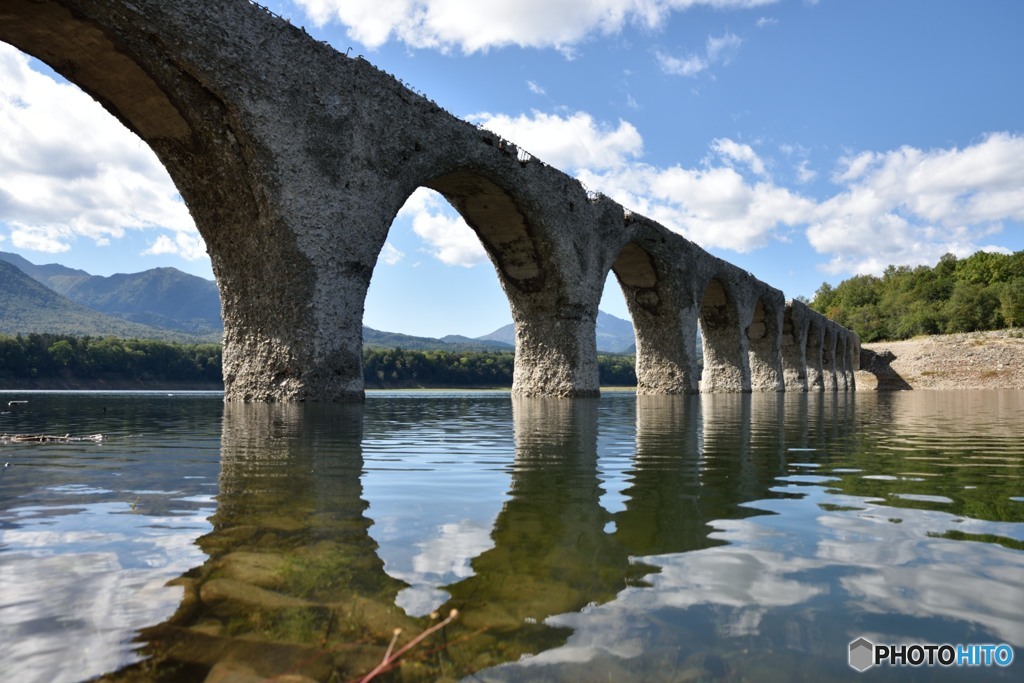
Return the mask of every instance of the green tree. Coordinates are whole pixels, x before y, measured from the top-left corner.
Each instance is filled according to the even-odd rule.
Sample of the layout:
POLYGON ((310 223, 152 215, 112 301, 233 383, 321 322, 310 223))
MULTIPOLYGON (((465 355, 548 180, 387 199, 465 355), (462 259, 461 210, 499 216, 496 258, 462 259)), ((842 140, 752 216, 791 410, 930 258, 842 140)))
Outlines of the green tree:
POLYGON ((1001 315, 1007 325, 1013 327, 1024 326, 1024 276, 1018 276, 1003 285, 999 294, 1001 315))
POLYGON ((48 351, 54 362, 66 368, 70 368, 75 363, 77 356, 76 350, 68 339, 61 339, 50 346, 48 351))
POLYGON ((953 293, 945 307, 948 321, 945 328, 946 333, 965 332, 992 329, 1002 321, 998 313, 999 305, 999 299, 993 288, 974 284, 961 284, 954 289, 953 293))

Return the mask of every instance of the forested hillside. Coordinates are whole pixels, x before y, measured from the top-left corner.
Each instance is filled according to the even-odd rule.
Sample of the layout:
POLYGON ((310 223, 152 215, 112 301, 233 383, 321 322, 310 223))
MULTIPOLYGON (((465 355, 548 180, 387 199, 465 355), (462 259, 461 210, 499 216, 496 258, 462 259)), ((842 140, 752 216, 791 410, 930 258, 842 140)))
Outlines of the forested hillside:
MULTIPOLYGON (((160 329, 159 338, 169 338, 168 330, 202 341, 219 341, 223 333, 219 294, 215 283, 171 268, 156 268, 137 273, 97 276, 58 264, 35 265, 17 254, 0 251, 0 262, 10 263, 30 277, 70 301, 109 317, 160 329)), ((52 324, 13 328, 9 325, 4 328, 4 332, 65 332, 52 324)), ((103 325, 98 323, 88 333, 123 335, 119 331, 102 329, 103 325)), ((34 313, 37 320, 42 321, 47 315, 44 307, 34 313)), ((153 337, 155 332, 136 331, 134 335, 153 337)))
POLYGON ((810 306, 831 319, 855 331, 864 342, 905 339, 919 335, 980 331, 1024 326, 1024 250, 1010 254, 979 252, 962 260, 948 253, 933 267, 888 266, 881 277, 869 275, 853 277, 834 287, 825 282, 817 291, 810 306))
POLYGON ((195 341, 195 337, 173 330, 155 328, 97 312, 68 299, 33 279, 10 263, 0 260, 0 334, 13 334, 33 332, 41 333, 149 338, 182 341, 195 341))

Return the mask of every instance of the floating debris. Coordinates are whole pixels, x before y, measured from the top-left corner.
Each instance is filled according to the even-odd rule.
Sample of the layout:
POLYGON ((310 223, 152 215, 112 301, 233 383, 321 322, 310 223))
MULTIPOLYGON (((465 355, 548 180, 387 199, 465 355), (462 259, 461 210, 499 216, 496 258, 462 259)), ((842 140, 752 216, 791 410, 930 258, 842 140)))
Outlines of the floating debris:
POLYGON ((74 436, 67 434, 63 436, 42 434, 2 434, 0 437, 0 443, 27 443, 31 442, 42 443, 47 443, 56 442, 61 443, 84 442, 102 442, 105 437, 101 434, 96 434, 84 436, 74 436))

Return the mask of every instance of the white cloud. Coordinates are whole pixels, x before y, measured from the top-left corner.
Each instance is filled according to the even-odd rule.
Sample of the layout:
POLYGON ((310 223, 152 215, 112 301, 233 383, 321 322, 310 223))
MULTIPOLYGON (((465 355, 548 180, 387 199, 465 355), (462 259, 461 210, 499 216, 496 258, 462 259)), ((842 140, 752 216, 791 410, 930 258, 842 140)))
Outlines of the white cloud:
POLYGON ((527 87, 531 93, 541 95, 545 95, 546 93, 545 89, 541 86, 532 80, 527 80, 527 87))
POLYGON ((807 159, 803 159, 798 162, 795 170, 796 174, 796 178, 799 183, 804 184, 809 183, 816 179, 817 173, 811 168, 807 159))
MULTIPOLYGON (((175 234, 175 242, 185 244, 200 239, 189 214, 162 165, 151 150, 92 99, 79 90, 31 69, 28 58, 12 47, 0 43, 0 187, 0 222, 10 227, 12 243, 21 248, 50 252, 67 251, 75 240, 83 237, 101 245, 123 236, 126 229, 163 228, 175 234)), ((179 251, 188 258, 205 257, 204 248, 179 251)))
POLYGON ((380 259, 387 265, 397 265, 404 257, 404 253, 397 249, 394 245, 386 241, 380 255, 380 259))
POLYGON ((711 149, 717 153, 728 162, 734 161, 743 163, 749 167, 751 171, 760 176, 766 175, 766 168, 764 163, 750 145, 741 144, 726 138, 712 140, 711 149))
POLYGON ((743 9, 772 4, 778 0, 490 0, 486 2, 465 2, 461 0, 295 0, 313 23, 320 25, 336 21, 347 27, 348 36, 373 50, 394 38, 412 47, 449 51, 456 47, 465 53, 484 51, 494 47, 517 46, 531 48, 552 48, 571 51, 571 47, 596 35, 615 35, 631 24, 653 30, 661 27, 670 14, 700 6, 718 9, 743 9))
POLYGON ((689 76, 694 76, 708 68, 709 64, 705 58, 693 54, 683 58, 678 58, 664 52, 658 51, 656 55, 657 60, 661 68, 664 72, 672 75, 689 76))
POLYGON ((632 124, 620 120, 616 128, 599 124, 587 113, 580 112, 564 117, 535 111, 528 115, 524 114, 514 117, 503 114, 482 113, 470 116, 469 120, 510 140, 548 164, 567 171, 582 169, 604 169, 619 166, 639 157, 644 149, 641 135, 632 124))
POLYGON ((742 44, 742 39, 731 33, 727 33, 720 37, 709 36, 707 43, 707 52, 708 60, 712 63, 723 63, 728 64, 739 48, 742 44))
POLYGON ((413 231, 428 244, 431 255, 447 265, 471 267, 488 261, 486 252, 476 234, 455 211, 451 208, 440 194, 425 188, 419 188, 413 193, 399 212, 399 217, 411 217, 413 231))
POLYGON ((55 226, 28 226, 12 230, 10 235, 12 244, 18 248, 47 253, 59 253, 69 251, 70 247, 66 241, 68 236, 66 232, 55 226))
POLYGON ((763 246, 772 238, 786 239, 782 229, 803 224, 813 214, 813 201, 767 181, 750 181, 730 166, 718 166, 702 169, 687 169, 677 166, 665 169, 636 166, 605 174, 585 173, 580 176, 588 186, 605 193, 632 209, 655 220, 706 248, 721 248, 744 252, 763 246))
POLYGON ((832 256, 825 269, 834 273, 879 273, 887 264, 933 264, 946 252, 965 257, 986 245, 985 239, 1001 231, 1004 222, 1024 222, 1024 141, 1024 137, 997 132, 966 148, 923 150, 908 147, 886 152, 866 152, 842 158, 833 179, 843 190, 820 204, 807 230, 808 241, 820 253, 832 256))
POLYGON ((679 58, 660 50, 655 53, 656 59, 662 70, 667 74, 692 77, 718 64, 728 64, 738 51, 743 42, 741 38, 731 33, 727 33, 720 37, 708 36, 704 54, 692 54, 679 58))
POLYGON ((171 235, 163 234, 159 235, 147 249, 141 253, 145 255, 174 254, 188 260, 197 260, 208 257, 203 240, 196 234, 191 234, 184 232, 178 232, 171 235))

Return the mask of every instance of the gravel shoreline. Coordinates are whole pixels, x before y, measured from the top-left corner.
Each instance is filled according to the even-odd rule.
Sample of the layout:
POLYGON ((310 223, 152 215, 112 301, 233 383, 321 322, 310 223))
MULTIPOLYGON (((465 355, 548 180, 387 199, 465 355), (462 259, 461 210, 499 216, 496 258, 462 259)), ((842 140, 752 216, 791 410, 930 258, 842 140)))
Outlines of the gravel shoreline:
POLYGON ((856 373, 857 390, 865 391, 907 390, 1024 389, 1024 329, 1004 330, 918 337, 907 340, 864 344, 861 360, 862 369, 856 373))

